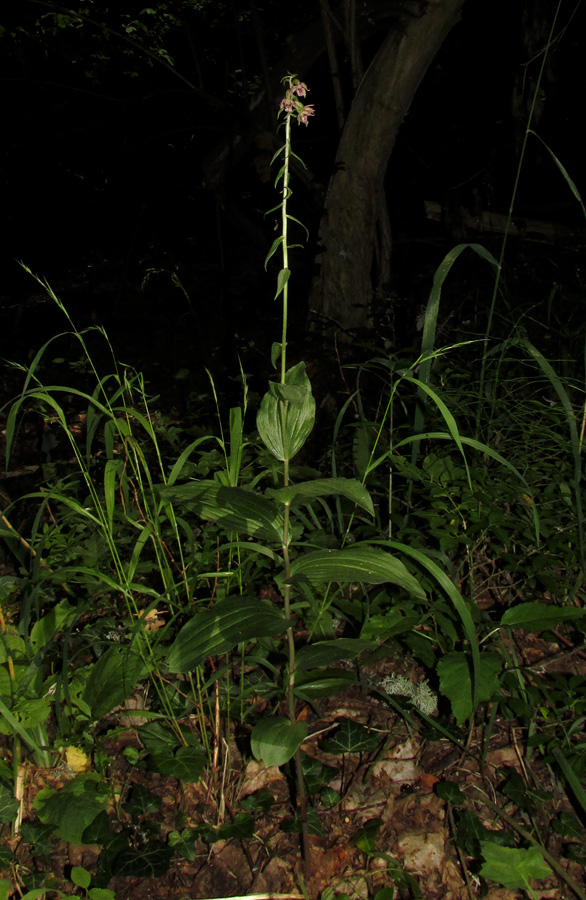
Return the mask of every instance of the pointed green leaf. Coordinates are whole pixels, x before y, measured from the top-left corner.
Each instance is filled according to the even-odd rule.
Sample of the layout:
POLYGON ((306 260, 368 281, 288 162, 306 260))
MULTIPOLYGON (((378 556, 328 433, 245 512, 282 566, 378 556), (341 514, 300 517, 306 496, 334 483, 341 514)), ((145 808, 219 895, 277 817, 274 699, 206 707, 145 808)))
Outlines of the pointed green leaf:
POLYGON ((372 584, 393 583, 403 588, 413 595, 425 600, 425 593, 414 576, 406 568, 403 563, 384 551, 369 547, 356 545, 342 550, 321 550, 305 554, 294 561, 291 567, 292 581, 306 578, 313 583, 320 583, 332 581, 340 583, 362 582, 372 584))
MULTIPOLYGON (((437 671, 440 678, 440 692, 450 700, 452 711, 458 725, 462 724, 473 712, 471 672, 467 655, 461 652, 452 652, 442 656, 437 665, 437 671)), ((501 668, 501 660, 497 655, 486 652, 480 655, 477 690, 477 702, 489 701, 499 689, 498 673, 501 668)))
POLYGON ((139 654, 122 645, 113 645, 94 663, 90 677, 83 691, 81 699, 90 707, 93 718, 97 720, 108 714, 115 707, 121 705, 126 698, 132 693, 141 677, 146 673, 145 665, 139 654))
POLYGON ((291 459, 298 453, 312 430, 315 419, 315 401, 311 392, 311 385, 305 370, 305 365, 302 361, 286 373, 286 381, 284 385, 271 384, 271 388, 263 398, 257 416, 257 426, 261 439, 269 451, 278 459, 282 461, 286 458, 291 459), (283 419, 286 430, 283 435, 283 419))
POLYGON ((182 628, 170 648, 167 658, 167 665, 170 672, 185 673, 200 666, 208 656, 215 656, 228 652, 238 644, 262 637, 283 634, 287 628, 287 622, 282 611, 268 602, 242 597, 219 600, 209 609, 196 613, 182 628))
POLYGON ((309 702, 321 697, 330 697, 337 693, 345 691, 353 684, 358 683, 358 677, 354 672, 338 669, 325 669, 321 668, 316 670, 297 674, 295 681, 295 696, 309 702))
POLYGON ((281 269, 278 276, 277 287, 274 299, 277 299, 278 297, 283 291, 289 279, 291 273, 291 269, 281 269))
POLYGON ((538 602, 526 602, 506 611, 502 617, 500 623, 501 627, 521 628, 536 632, 540 632, 551 629, 563 621, 580 618, 586 614, 585 610, 568 607, 548 606, 538 602))
POLYGON ((272 257, 276 252, 283 242, 283 236, 281 235, 275 239, 265 259, 264 266, 266 271, 269 262, 272 257))
POLYGON ((164 501, 192 506, 201 518, 219 523, 226 531, 233 531, 268 540, 282 541, 283 517, 273 503, 265 497, 236 487, 223 486, 214 481, 206 480, 172 487, 159 486, 156 491, 164 501))
POLYGON ((329 666, 336 662, 344 660, 352 661, 364 650, 374 646, 373 642, 365 640, 349 638, 339 638, 328 641, 320 641, 303 647, 296 653, 295 668, 296 672, 302 671, 323 666, 329 666))
POLYGON ((291 759, 307 735, 307 729, 305 723, 296 723, 292 725, 290 721, 283 717, 262 719, 254 728, 251 737, 251 747, 253 754, 257 760, 262 760, 266 766, 278 766, 283 765, 291 759))
POLYGON ((270 489, 266 491, 267 496, 274 497, 284 503, 303 504, 315 498, 334 495, 341 495, 355 503, 374 516, 374 507, 369 493, 362 483, 355 479, 337 478, 326 478, 309 481, 274 490, 270 489))

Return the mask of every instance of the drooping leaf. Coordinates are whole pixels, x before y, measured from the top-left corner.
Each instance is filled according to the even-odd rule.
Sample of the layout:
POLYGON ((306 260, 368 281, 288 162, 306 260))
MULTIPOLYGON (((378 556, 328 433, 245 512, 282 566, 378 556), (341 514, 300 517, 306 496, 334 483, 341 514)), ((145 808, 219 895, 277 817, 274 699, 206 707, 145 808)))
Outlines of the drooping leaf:
POLYGON ((373 646, 373 642, 361 639, 347 638, 339 638, 329 641, 322 641, 302 647, 296 654, 295 668, 297 672, 327 666, 342 660, 352 661, 364 650, 373 646))
POLYGON ((425 593, 416 579, 407 569, 403 563, 384 551, 375 548, 357 545, 341 550, 321 550, 308 553, 297 558, 291 565, 292 581, 305 578, 315 583, 330 582, 347 583, 362 582, 370 584, 380 584, 389 582, 397 585, 420 599, 425 599, 425 593))
POLYGON ((315 401, 311 392, 311 385, 305 370, 305 364, 301 362, 287 372, 285 385, 273 385, 263 398, 257 416, 257 426, 261 439, 269 451, 279 460, 292 459, 300 450, 312 430, 315 418, 315 401))
POLYGON ((383 641, 392 636, 408 632, 420 621, 420 613, 415 611, 407 604, 401 604, 402 609, 391 608, 382 615, 371 615, 361 628, 361 639, 383 641))
POLYGON ((190 506, 202 518, 219 524, 227 531, 232 531, 272 541, 282 541, 283 516, 276 504, 264 496, 235 487, 221 485, 215 481, 205 480, 172 487, 158 486, 156 490, 162 500, 176 504, 190 506))
POLYGON ((541 853, 537 847, 531 847, 526 849, 505 847, 486 841, 481 841, 480 844, 483 857, 485 861, 480 871, 482 877, 495 882, 509 889, 531 889, 530 881, 534 879, 544 879, 553 874, 551 869, 545 862, 541 853))
POLYGON ((434 580, 447 595, 459 616, 462 623, 465 636, 470 645, 473 675, 472 694, 472 703, 474 710, 479 702, 480 660, 480 652, 474 622, 470 611, 464 599, 448 576, 439 565, 419 550, 403 543, 388 541, 386 545, 403 553, 415 560, 421 567, 427 570, 434 580))
POLYGON ((32 647, 35 652, 46 646, 57 631, 61 631, 64 627, 74 620, 79 613, 76 608, 72 606, 65 599, 50 610, 41 618, 35 622, 30 633, 30 640, 32 647))
POLYGON ((302 722, 293 724, 287 719, 283 717, 261 719, 254 728, 251 735, 251 749, 256 759, 263 761, 266 766, 278 766, 283 765, 291 759, 307 735, 307 726, 302 722))
POLYGON ((279 272, 277 282, 277 287, 274 299, 277 299, 278 297, 283 291, 289 279, 291 273, 291 269, 281 269, 279 272))
POLYGON ((501 627, 521 628, 535 632, 541 632, 552 628, 564 621, 581 618, 586 614, 586 610, 568 607, 549 606, 538 602, 526 602, 507 610, 503 615, 500 623, 501 627))
POLYGON ((97 720, 106 715, 117 706, 121 705, 128 696, 132 693, 141 677, 145 675, 145 665, 139 654, 126 647, 118 645, 112 645, 94 664, 89 678, 82 694, 82 700, 90 707, 93 718, 97 720))
POLYGON ((305 503, 315 498, 320 497, 336 495, 344 496, 364 509, 374 516, 374 507, 369 493, 362 483, 356 479, 336 478, 324 478, 304 482, 277 489, 270 489, 266 492, 268 496, 274 497, 284 503, 289 502, 293 505, 305 503))
MULTIPOLYGON (((471 669, 467 655, 461 652, 451 652, 441 657, 437 665, 437 670, 440 680, 440 692, 450 700, 452 711, 458 725, 462 724, 473 712, 471 669)), ((498 691, 499 683, 497 677, 502 665, 499 656, 487 652, 480 655, 480 661, 477 694, 479 702, 488 701, 498 691)))
POLYGON ((356 673, 339 669, 320 669, 313 671, 306 671, 296 675, 295 684, 295 696, 310 702, 320 697, 329 697, 346 690, 353 684, 357 684, 358 680, 356 673))
POLYGON ((250 598, 240 597, 226 599, 215 603, 207 610, 198 612, 183 626, 169 650, 167 658, 167 667, 171 673, 187 673, 203 663, 206 658, 228 652, 239 643, 247 642, 258 638, 283 634, 287 628, 287 622, 282 611, 267 602, 250 598))

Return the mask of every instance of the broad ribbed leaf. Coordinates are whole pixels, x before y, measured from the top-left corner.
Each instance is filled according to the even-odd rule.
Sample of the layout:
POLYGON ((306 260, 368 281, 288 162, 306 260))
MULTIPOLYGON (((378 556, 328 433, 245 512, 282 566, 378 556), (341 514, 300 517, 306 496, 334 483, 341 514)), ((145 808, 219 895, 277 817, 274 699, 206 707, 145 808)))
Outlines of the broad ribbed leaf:
POLYGON ((393 583, 403 588, 413 595, 424 600, 425 594, 415 577, 407 570, 403 563, 384 551, 369 547, 355 546, 341 550, 320 550, 303 555, 294 561, 291 567, 292 580, 306 578, 313 583, 320 583, 332 581, 340 583, 362 582, 372 584, 393 583))
POLYGON ((270 489, 266 492, 268 496, 274 497, 284 503, 288 502, 295 504, 304 503, 314 498, 333 495, 340 495, 344 496, 364 509, 370 514, 374 515, 373 503, 369 493, 362 483, 355 479, 336 478, 330 478, 318 479, 297 484, 274 490, 270 489))
POLYGON ((195 614, 180 631, 170 648, 167 660, 168 670, 175 673, 187 673, 202 664, 207 657, 226 653, 239 643, 260 638, 284 633, 287 628, 287 622, 281 610, 267 602, 243 597, 237 597, 216 602, 211 608, 195 614))
POLYGON ((202 518, 219 523, 228 531, 233 531, 268 540, 282 541, 283 518, 276 505, 265 497, 234 487, 223 486, 214 481, 206 480, 172 487, 160 486, 156 489, 163 500, 181 505, 190 505, 202 518))
POLYGON ((329 697, 346 690, 352 685, 358 683, 358 677, 355 673, 346 671, 342 669, 320 669, 296 675, 295 688, 295 696, 309 702, 322 697, 329 697))
POLYGON ((501 620, 501 627, 521 628, 536 632, 540 632, 551 629, 563 621, 580 618, 586 614, 584 610, 568 607, 547 606, 538 602, 526 602, 506 611, 501 620))
POLYGON ((302 647, 296 654, 295 665, 296 672, 327 666, 339 661, 346 660, 350 661, 354 659, 364 650, 375 645, 372 641, 349 638, 339 638, 328 641, 322 641, 302 647))
POLYGON ((257 760, 262 760, 266 766, 278 766, 283 765, 291 759, 307 734, 307 728, 304 722, 297 723, 292 725, 289 720, 283 717, 274 717, 261 720, 254 728, 251 735, 251 747, 253 754, 257 760))
POLYGON ((146 673, 145 665, 139 654, 126 647, 114 644, 93 664, 90 676, 82 694, 82 699, 90 708, 94 719, 99 719, 121 704, 134 690, 138 682, 146 673))
POLYGON ((272 385, 273 390, 266 393, 262 400, 257 416, 257 426, 261 439, 269 451, 279 460, 292 459, 302 447, 313 427, 315 416, 315 401, 311 392, 311 385, 305 370, 305 364, 301 362, 287 372, 285 385, 272 385), (282 410, 284 404, 285 434, 283 436, 282 410), (278 394, 287 400, 279 399, 278 394))

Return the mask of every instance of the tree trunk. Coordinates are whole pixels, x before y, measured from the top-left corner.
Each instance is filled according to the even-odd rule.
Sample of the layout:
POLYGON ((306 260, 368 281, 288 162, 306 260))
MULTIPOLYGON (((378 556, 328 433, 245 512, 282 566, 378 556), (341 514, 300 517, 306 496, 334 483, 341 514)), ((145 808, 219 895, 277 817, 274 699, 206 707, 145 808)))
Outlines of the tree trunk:
MULTIPOLYGON (((385 233, 384 177, 399 128, 423 77, 445 38, 457 21, 465 0, 433 0, 429 3, 413 3, 411 15, 389 33, 361 82, 348 115, 336 157, 335 171, 328 188, 320 233, 321 252, 317 259, 321 268, 312 285, 310 308, 313 328, 320 329, 332 323, 346 331, 368 326, 368 311, 378 274, 372 272, 378 233, 385 233)), ((386 260, 379 255, 376 266, 389 270, 388 250, 386 260)))

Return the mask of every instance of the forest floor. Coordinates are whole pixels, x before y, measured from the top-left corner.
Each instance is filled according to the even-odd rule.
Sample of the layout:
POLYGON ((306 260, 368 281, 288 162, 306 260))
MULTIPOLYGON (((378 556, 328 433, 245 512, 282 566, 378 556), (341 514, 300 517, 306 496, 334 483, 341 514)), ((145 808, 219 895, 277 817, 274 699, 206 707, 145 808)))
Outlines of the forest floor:
MULTIPOLYGON (((501 807, 503 815, 548 835, 548 851, 559 860, 563 841, 549 830, 553 814, 572 811, 563 789, 546 766, 525 756, 522 737, 514 723, 496 719, 488 748, 482 753, 482 729, 471 729, 463 749, 438 735, 429 736, 357 685, 336 697, 299 711, 314 739, 304 743, 304 752, 331 768, 328 786, 342 797, 331 809, 314 798, 319 824, 312 820, 311 849, 311 880, 305 887, 310 897, 323 896, 327 890, 366 900, 382 889, 395 889, 395 898, 421 897, 427 900, 466 900, 483 896, 489 900, 514 900, 524 893, 495 886, 482 894, 477 862, 456 845, 456 832, 463 827, 456 809, 437 795, 436 784, 447 781, 460 787, 466 806, 485 827, 497 830, 507 825, 497 811, 503 773, 516 773, 549 801, 531 818, 511 802, 501 807), (318 738, 332 731, 343 720, 359 722, 381 738, 375 752, 331 755, 320 749, 318 738)), ((153 877, 115 877, 107 884, 118 900, 174 900, 244 896, 303 898, 303 867, 299 835, 286 828, 292 817, 290 785, 279 767, 268 768, 240 753, 241 737, 228 729, 214 768, 194 785, 132 767, 123 751, 130 747, 140 748, 139 733, 127 709, 114 714, 107 724, 114 738, 105 740, 104 748, 110 759, 108 779, 116 799, 108 811, 115 828, 129 827, 129 817, 123 810, 124 801, 139 788, 158 799, 158 808, 146 813, 133 828, 136 849, 155 830, 163 841, 174 831, 206 824, 212 828, 235 821, 246 806, 246 799, 265 789, 273 800, 269 809, 255 811, 254 836, 246 839, 231 838, 208 844, 197 838, 191 860, 174 855, 166 873, 153 877)), ((56 839, 43 867, 60 885, 71 866, 82 866, 91 872, 96 869, 100 846, 76 846, 56 839)), ((40 789, 49 785, 60 789, 74 774, 65 762, 50 771, 27 766, 23 795, 23 821, 34 818, 33 800, 40 789)), ((529 636, 517 649, 532 666, 560 666, 564 649, 529 636)), ((398 674, 420 681, 423 671, 404 657, 361 668, 361 679, 380 681, 385 675, 398 674)), ((37 850, 17 837, 9 839, 17 861, 12 872, 38 869, 37 850)), ((534 889, 539 900, 564 900, 572 895, 554 876, 534 889)), ((586 882, 581 866, 560 860, 569 873, 583 887, 586 882)), ((586 673, 586 659, 573 660, 573 672, 586 673)), ((148 697, 137 704, 126 704, 148 707, 148 697)))

